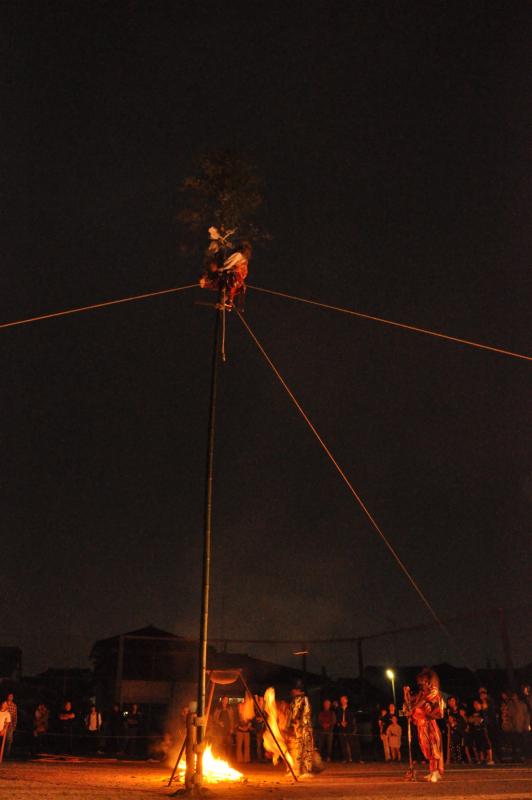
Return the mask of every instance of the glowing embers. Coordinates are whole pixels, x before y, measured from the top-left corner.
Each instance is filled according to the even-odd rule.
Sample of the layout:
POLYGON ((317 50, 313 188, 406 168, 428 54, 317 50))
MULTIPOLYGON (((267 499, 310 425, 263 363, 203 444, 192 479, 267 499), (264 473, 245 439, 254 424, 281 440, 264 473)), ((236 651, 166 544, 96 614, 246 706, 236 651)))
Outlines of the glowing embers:
MULTIPOLYGON (((230 766, 227 762, 213 755, 211 745, 207 745, 203 755, 203 776, 206 783, 217 783, 226 781, 231 782, 236 782, 244 780, 244 775, 230 766)), ((186 768, 186 763, 183 758, 179 764, 179 779, 184 780, 186 768)))

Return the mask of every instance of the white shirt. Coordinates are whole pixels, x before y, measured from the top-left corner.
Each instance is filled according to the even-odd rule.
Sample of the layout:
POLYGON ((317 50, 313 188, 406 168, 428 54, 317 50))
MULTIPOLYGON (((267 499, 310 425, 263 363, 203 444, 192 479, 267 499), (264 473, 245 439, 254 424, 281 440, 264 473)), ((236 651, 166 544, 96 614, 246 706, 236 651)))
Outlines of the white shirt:
POLYGON ((86 724, 89 731, 97 731, 101 726, 101 716, 99 712, 95 711, 86 716, 86 724))

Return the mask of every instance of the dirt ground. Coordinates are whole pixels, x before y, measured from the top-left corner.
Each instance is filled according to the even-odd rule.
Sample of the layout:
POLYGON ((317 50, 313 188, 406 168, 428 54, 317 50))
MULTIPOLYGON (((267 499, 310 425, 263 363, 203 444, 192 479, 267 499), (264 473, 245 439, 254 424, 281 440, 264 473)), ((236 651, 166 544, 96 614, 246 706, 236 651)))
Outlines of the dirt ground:
MULTIPOLYGON (((481 800, 532 800, 532 767, 452 768, 440 784, 428 784, 421 780, 422 773, 418 774, 419 781, 404 782, 405 766, 377 764, 357 765, 334 764, 321 774, 296 784, 285 776, 281 768, 277 771, 270 766, 253 765, 246 773, 246 783, 211 786, 206 795, 214 800, 316 800, 402 800, 408 798, 421 799, 434 796, 440 800, 470 798, 481 800)), ((20 762, 12 761, 0 765, 0 797, 10 800, 64 800, 146 800, 173 796, 180 786, 176 783, 168 789, 167 784, 171 770, 166 766, 144 762, 102 761, 85 759, 69 760, 51 760, 20 762)))

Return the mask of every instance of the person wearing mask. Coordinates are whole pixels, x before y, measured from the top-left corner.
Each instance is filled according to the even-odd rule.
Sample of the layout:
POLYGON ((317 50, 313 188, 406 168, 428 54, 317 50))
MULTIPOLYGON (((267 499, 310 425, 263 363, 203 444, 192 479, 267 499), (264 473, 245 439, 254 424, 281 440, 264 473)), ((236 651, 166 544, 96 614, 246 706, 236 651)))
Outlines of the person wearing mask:
POLYGON ((443 701, 439 688, 439 678, 433 670, 426 668, 416 678, 418 690, 415 696, 411 696, 409 687, 405 687, 405 699, 407 710, 417 728, 418 740, 423 754, 429 763, 429 772, 424 779, 434 783, 442 779, 444 772, 444 763, 441 734, 436 720, 443 719, 443 701))

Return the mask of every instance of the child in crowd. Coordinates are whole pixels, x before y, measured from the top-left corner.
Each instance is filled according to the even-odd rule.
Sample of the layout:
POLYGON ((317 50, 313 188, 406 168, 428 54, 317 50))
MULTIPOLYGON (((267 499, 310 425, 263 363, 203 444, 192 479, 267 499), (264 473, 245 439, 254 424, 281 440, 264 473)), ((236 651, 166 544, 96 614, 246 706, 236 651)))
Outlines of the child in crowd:
POLYGON ((401 727, 398 723, 398 719, 395 714, 391 716, 391 721, 386 730, 386 737, 387 737, 390 755, 391 760, 401 761, 401 745, 402 731, 401 727))

